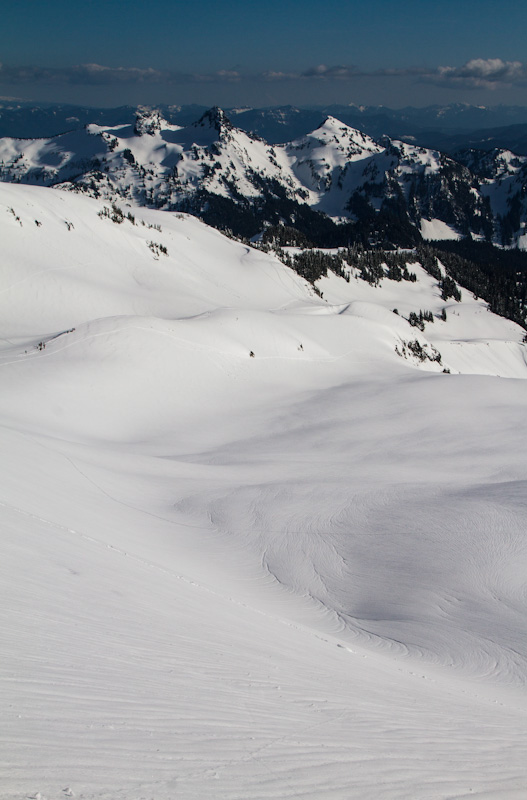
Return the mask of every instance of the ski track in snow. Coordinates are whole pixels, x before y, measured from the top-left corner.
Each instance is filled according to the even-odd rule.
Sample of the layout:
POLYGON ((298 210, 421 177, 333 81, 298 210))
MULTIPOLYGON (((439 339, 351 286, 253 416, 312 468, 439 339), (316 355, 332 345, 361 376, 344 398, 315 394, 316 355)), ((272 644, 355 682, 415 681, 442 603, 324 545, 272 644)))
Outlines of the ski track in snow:
POLYGON ((145 232, 96 218, 100 203, 68 195, 68 216, 75 228, 64 233, 61 192, 0 185, 2 203, 44 223, 27 238, 17 225, 5 224, 5 274, 17 278, 2 296, 3 342, 0 401, 2 553, 0 591, 0 775, 2 800, 77 798, 88 800, 284 800, 431 800, 524 798, 527 785, 526 456, 521 445, 527 391, 525 349, 518 326, 491 314, 468 293, 422 333, 458 375, 396 356, 394 345, 417 335, 400 315, 426 307, 439 316, 443 303, 434 280, 417 267, 418 282, 407 287, 384 280, 381 289, 331 276, 320 280, 326 303, 276 260, 229 241, 194 220, 147 210, 144 217, 161 225, 171 255, 158 263, 142 247, 145 232))

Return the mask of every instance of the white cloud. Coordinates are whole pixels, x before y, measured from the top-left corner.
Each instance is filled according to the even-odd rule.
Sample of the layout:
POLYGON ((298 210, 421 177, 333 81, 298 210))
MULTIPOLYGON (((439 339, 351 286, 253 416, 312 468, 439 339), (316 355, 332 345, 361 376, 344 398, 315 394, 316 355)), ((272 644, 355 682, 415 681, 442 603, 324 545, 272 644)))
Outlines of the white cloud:
POLYGON ((260 81, 271 82, 294 81, 340 82, 356 80, 360 78, 413 78, 443 87, 465 89, 492 89, 506 85, 527 86, 527 66, 518 61, 504 61, 499 58, 484 59, 476 58, 468 61, 460 67, 453 66, 393 68, 384 68, 371 71, 364 71, 353 65, 330 65, 320 64, 301 71, 291 71, 269 70, 258 73, 246 73, 233 69, 221 69, 217 71, 204 73, 186 73, 152 68, 128 67, 112 67, 96 64, 85 64, 62 68, 47 68, 35 66, 12 67, 0 64, 0 82, 4 84, 65 84, 88 85, 151 84, 175 84, 256 82, 260 81))
POLYGON ((470 60, 460 67, 438 67, 437 72, 431 74, 427 77, 437 83, 462 88, 482 88, 493 89, 504 84, 525 84, 527 77, 526 66, 518 61, 504 61, 498 58, 488 59, 477 58, 470 60))

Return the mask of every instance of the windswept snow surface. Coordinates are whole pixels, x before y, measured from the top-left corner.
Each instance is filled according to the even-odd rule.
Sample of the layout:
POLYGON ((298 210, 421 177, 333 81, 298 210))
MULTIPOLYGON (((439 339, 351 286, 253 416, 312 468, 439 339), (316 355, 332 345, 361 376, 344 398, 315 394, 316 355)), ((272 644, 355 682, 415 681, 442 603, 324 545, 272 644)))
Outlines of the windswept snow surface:
POLYGON ((462 303, 442 302, 436 282, 416 266, 417 283, 386 281, 376 289, 352 276, 349 283, 333 275, 318 282, 324 299, 273 257, 234 243, 190 217, 136 208, 135 225, 99 216, 103 203, 45 188, 0 185, 1 287, 0 397, 2 464, 0 511, 2 521, 0 707, 1 798, 83 798, 87 800, 265 800, 431 800, 459 798, 524 798, 527 785, 527 588, 525 408, 527 367, 521 328, 496 316, 464 290, 462 303), (403 318, 426 308, 438 316, 446 305, 447 322, 437 319, 420 333, 403 318), (413 340, 441 352, 442 362, 417 360, 403 345, 413 340))

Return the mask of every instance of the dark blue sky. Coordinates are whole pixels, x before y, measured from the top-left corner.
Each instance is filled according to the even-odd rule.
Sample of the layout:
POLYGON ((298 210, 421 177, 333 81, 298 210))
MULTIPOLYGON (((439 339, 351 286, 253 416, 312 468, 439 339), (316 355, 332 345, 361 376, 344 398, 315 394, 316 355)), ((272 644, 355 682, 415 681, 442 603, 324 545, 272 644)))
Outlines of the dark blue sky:
POLYGON ((46 0, 19 0, 4 7, 0 32, 0 94, 29 99, 76 102, 97 105, 155 102, 264 105, 288 102, 297 104, 343 102, 398 106, 461 101, 478 104, 527 103, 527 79, 525 37, 527 2, 515 0, 443 0, 438 4, 422 0, 372 0, 368 3, 337 0, 262 0, 254 4, 248 0, 181 2, 177 0, 46 0))

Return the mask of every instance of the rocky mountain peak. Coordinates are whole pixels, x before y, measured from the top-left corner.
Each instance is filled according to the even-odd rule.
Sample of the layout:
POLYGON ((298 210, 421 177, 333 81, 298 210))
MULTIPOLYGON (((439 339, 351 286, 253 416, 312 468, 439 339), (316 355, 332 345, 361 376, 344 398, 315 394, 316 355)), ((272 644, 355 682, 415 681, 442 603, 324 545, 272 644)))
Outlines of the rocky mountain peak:
POLYGON ((195 123, 195 127, 210 128, 214 129, 219 133, 221 133, 232 128, 232 124, 222 109, 216 106, 214 106, 203 114, 203 116, 195 123))
POLYGON ((139 136, 145 135, 153 135, 160 130, 165 121, 158 109, 140 108, 136 114, 136 119, 134 127, 135 134, 139 136))

